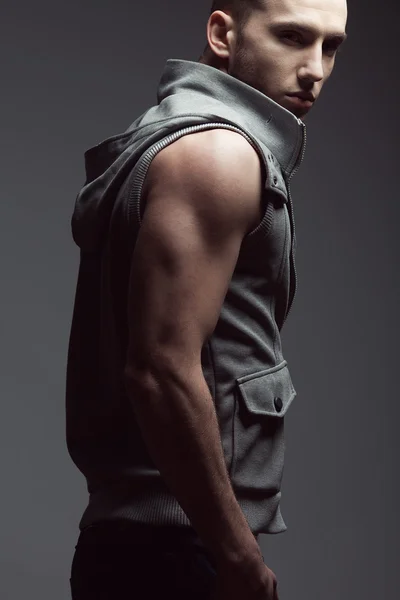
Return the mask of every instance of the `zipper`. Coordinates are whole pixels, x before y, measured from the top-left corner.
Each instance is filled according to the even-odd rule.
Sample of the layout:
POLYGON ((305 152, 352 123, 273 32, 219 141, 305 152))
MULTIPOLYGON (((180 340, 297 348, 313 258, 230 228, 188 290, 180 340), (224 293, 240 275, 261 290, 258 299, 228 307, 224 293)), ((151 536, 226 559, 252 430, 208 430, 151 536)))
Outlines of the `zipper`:
POLYGON ((291 299, 289 299, 289 306, 282 324, 281 327, 282 328, 288 317, 293 305, 297 290, 298 281, 297 280, 297 275, 294 257, 294 251, 296 244, 294 213, 293 205, 290 190, 290 180, 298 170, 304 158, 307 140, 306 125, 299 119, 298 119, 302 129, 303 138, 301 151, 298 156, 298 159, 290 175, 287 179, 287 186, 291 220, 292 226, 292 239, 290 259, 291 263, 291 267, 293 267, 294 281, 294 291, 291 299))

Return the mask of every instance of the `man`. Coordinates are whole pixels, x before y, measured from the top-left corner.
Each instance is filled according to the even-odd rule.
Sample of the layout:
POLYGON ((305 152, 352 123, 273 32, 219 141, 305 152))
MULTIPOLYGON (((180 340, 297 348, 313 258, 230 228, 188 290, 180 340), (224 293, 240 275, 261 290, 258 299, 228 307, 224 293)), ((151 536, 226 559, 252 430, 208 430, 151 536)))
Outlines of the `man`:
POLYGON ((86 478, 90 498, 79 525, 81 530, 72 565, 71 582, 73 600, 171 597, 175 599, 277 600, 277 578, 264 562, 257 535, 286 531, 280 507, 284 447, 283 428, 285 414, 296 394, 282 353, 280 333, 292 305, 296 289, 294 216, 289 181, 301 163, 305 147, 304 119, 332 71, 339 46, 344 41, 347 18, 346 0, 240 0, 214 3, 207 25, 208 46, 199 61, 168 60, 160 82, 157 104, 142 115, 123 133, 103 142, 85 153, 87 180, 77 199, 72 226, 81 257, 70 340, 67 375, 67 444, 72 458, 86 478))

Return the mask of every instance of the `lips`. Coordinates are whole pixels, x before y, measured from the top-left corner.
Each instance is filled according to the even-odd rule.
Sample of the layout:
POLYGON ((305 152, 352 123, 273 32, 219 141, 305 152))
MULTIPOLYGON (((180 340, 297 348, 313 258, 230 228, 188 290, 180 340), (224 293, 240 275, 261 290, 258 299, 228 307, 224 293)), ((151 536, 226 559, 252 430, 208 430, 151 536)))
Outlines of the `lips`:
POLYGON ((306 101, 313 102, 315 101, 315 96, 314 98, 313 94, 305 92, 298 92, 300 93, 288 94, 290 96, 294 96, 306 101))
POLYGON ((302 108, 311 108, 313 104, 313 102, 309 100, 306 100, 302 98, 295 95, 287 95, 288 98, 291 103, 302 108))

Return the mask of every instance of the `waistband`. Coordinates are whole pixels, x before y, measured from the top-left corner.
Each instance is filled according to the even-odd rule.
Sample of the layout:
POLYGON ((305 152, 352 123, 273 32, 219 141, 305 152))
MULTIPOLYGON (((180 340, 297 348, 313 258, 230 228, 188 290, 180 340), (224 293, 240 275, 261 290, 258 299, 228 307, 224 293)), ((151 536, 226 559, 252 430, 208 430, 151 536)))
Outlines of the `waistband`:
POLYGON ((165 548, 170 550, 179 549, 186 545, 193 546, 200 551, 207 555, 211 563, 215 562, 210 552, 205 546, 195 530, 191 527, 186 526, 164 525, 156 525, 144 523, 135 523, 131 521, 119 520, 113 521, 101 521, 83 528, 80 533, 79 540, 79 545, 92 544, 127 544, 144 546, 148 547, 154 545, 158 548, 165 548))

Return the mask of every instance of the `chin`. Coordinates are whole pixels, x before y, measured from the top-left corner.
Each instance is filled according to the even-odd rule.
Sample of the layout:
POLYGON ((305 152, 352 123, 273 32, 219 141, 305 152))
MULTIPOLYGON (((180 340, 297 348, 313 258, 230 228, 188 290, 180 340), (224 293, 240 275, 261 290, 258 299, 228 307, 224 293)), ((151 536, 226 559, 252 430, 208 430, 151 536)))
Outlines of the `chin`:
POLYGON ((307 111, 297 110, 292 107, 290 107, 282 105, 285 108, 295 116, 300 119, 304 120, 307 116, 309 112, 310 111, 307 111))

